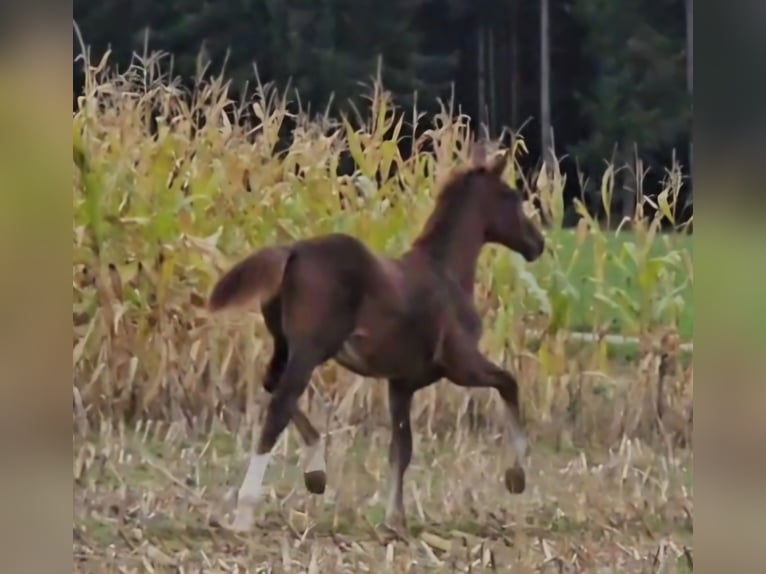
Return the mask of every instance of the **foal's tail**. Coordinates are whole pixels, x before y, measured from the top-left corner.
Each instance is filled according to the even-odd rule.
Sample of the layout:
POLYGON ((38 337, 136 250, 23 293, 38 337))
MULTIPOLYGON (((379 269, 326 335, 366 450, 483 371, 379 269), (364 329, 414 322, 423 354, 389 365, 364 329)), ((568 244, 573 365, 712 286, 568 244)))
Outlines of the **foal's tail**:
POLYGON ((254 299, 261 301, 266 301, 277 295, 281 288, 284 271, 290 254, 289 248, 281 246, 263 248, 237 263, 218 280, 213 289, 208 302, 208 309, 213 313, 229 307, 243 305, 254 299))

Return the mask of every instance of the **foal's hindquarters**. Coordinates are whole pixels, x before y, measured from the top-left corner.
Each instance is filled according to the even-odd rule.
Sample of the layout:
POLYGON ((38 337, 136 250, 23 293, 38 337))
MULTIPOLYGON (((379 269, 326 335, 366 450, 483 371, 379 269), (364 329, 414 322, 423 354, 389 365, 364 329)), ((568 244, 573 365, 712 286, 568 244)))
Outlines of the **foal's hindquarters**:
POLYGON ((240 490, 232 528, 245 531, 252 526, 253 511, 261 494, 263 479, 272 449, 290 421, 294 422, 307 447, 304 470, 304 480, 309 491, 320 494, 325 490, 326 473, 322 442, 318 432, 298 407, 298 400, 305 390, 316 367, 336 356, 354 331, 359 309, 367 291, 370 256, 365 247, 353 238, 335 235, 296 244, 289 259, 285 264, 279 293, 262 307, 264 318, 274 341, 274 350, 263 386, 271 393, 264 422, 240 490))

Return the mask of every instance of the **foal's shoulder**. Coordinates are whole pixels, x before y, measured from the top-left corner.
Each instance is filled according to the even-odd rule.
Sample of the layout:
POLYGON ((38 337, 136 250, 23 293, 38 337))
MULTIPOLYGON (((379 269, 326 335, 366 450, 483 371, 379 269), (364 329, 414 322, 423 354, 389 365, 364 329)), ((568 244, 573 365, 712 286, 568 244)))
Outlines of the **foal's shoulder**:
POLYGON ((461 328, 472 336, 476 336, 482 332, 482 322, 474 301, 472 296, 466 293, 455 278, 450 275, 446 275, 442 285, 443 287, 445 300, 444 304, 448 311, 457 321, 461 328))

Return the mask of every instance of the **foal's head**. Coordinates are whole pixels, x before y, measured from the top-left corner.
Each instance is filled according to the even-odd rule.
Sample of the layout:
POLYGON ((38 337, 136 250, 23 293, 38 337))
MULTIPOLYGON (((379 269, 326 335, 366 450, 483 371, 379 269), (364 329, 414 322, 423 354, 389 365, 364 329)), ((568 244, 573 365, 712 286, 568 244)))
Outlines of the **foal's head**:
POLYGON ((469 171, 467 183, 471 188, 469 192, 476 203, 478 214, 482 221, 484 230, 484 238, 486 242, 499 244, 519 253, 528 261, 536 260, 543 252, 545 245, 544 236, 532 220, 524 212, 522 195, 516 190, 511 188, 501 177, 508 160, 508 151, 490 162, 484 163, 483 160, 469 171))

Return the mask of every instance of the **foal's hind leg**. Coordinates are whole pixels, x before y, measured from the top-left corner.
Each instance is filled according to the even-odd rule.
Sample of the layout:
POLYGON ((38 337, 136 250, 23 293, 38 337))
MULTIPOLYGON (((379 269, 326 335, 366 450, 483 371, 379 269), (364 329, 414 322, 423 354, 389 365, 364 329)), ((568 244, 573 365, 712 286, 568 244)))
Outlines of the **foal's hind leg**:
POLYGON ((280 435, 298 412, 297 402, 307 385, 314 369, 322 360, 309 349, 293 346, 282 376, 271 397, 267 410, 266 416, 255 451, 252 455, 248 469, 238 494, 233 529, 242 531, 251 528, 253 511, 261 494, 263 478, 270 458, 270 454, 280 435))
MULTIPOLYGON (((296 405, 292 420, 305 445, 306 449, 304 460, 304 480, 307 490, 314 494, 322 494, 326 486, 326 467, 321 436, 305 414, 296 405)), ((278 297, 262 307, 262 311, 266 325, 274 339, 274 349, 264 379, 264 387, 269 393, 273 393, 284 371, 289 355, 289 345, 282 329, 282 314, 281 301, 278 297)))
POLYGON ((267 392, 272 394, 281 377, 288 359, 289 353, 289 347, 288 342, 284 335, 282 327, 282 308, 281 299, 278 297, 263 305, 261 309, 265 324, 273 339, 273 351, 264 377, 263 386, 267 392))
POLYGON ((333 305, 334 301, 330 297, 326 306, 307 306, 298 288, 304 286, 288 283, 289 271, 285 277, 284 290, 291 286, 295 297, 292 301, 299 301, 283 311, 283 321, 289 348, 288 358, 281 376, 272 394, 258 442, 245 478, 239 492, 234 522, 232 526, 235 530, 248 530, 252 524, 253 511, 261 492, 263 478, 273 447, 290 421, 299 412, 297 402, 305 390, 316 367, 336 354, 343 342, 353 330, 353 315, 346 309, 333 305))
POLYGON ((457 331, 446 337, 441 361, 445 370, 445 376, 454 383, 466 387, 495 387, 506 405, 511 445, 515 453, 515 465, 507 469, 505 475, 505 484, 510 493, 520 493, 525 490, 526 482, 525 472, 528 442, 520 421, 520 413, 517 381, 509 372, 497 366, 483 356, 470 338, 464 336, 462 332, 457 331))

